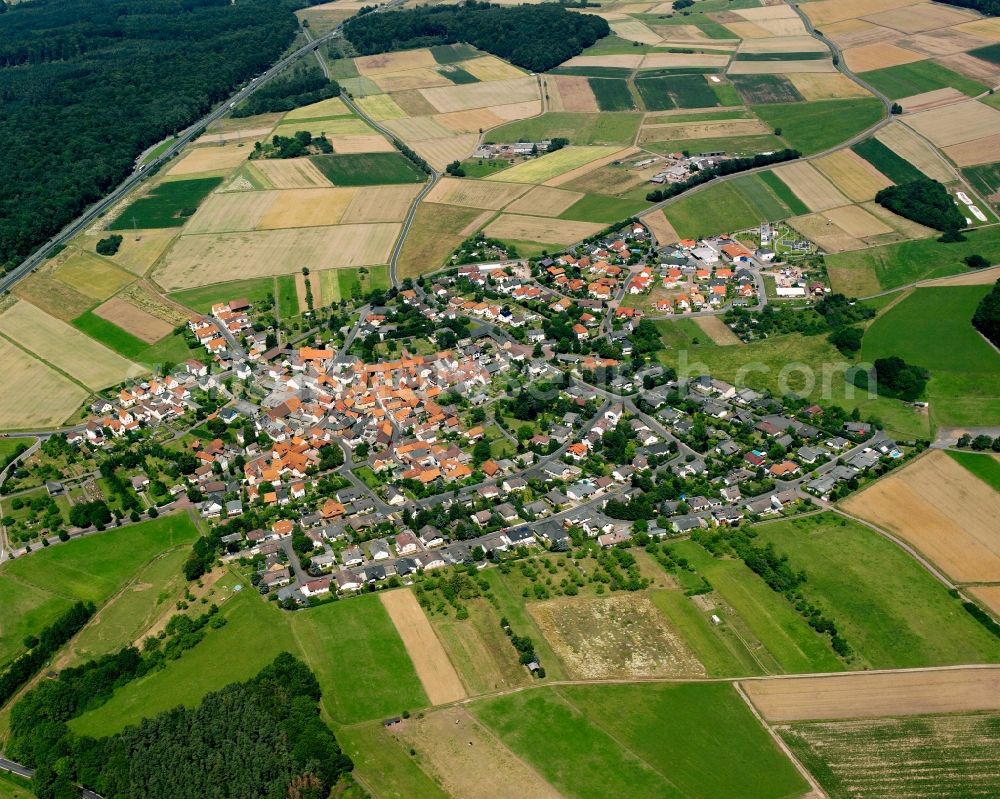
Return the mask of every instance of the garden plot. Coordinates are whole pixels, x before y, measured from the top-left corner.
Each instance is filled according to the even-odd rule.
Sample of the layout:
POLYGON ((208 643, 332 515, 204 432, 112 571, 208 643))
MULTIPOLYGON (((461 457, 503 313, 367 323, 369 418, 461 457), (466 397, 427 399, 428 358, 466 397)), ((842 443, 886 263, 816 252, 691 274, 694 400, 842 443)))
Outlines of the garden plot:
POLYGON ((864 72, 923 60, 926 56, 921 53, 906 49, 890 43, 875 43, 851 48, 844 50, 844 58, 847 65, 853 72, 864 72))
POLYGON ((583 193, 570 191, 544 186, 537 186, 505 208, 508 213, 512 213, 552 217, 558 216, 584 197, 583 193))
POLYGON ((296 158, 294 159, 267 159, 257 160, 250 164, 251 171, 258 173, 260 177, 270 188, 279 189, 330 187, 330 183, 310 159, 306 158, 296 158))
POLYGON ((573 597, 529 604, 529 611, 571 676, 583 679, 654 676, 702 676, 705 672, 702 665, 645 594, 631 593, 602 598, 573 597))
POLYGON ((489 237, 505 240, 541 242, 539 243, 569 245, 593 235, 605 226, 601 224, 514 214, 502 214, 492 222, 483 231, 489 237))
POLYGON ((875 138, 930 178, 946 183, 954 179, 954 175, 947 167, 941 156, 925 141, 916 135, 901 122, 895 121, 876 132, 875 138))
POLYGON ((87 391, 5 339, 0 338, 0 360, 4 365, 4 378, 0 383, 0 429, 20 429, 54 427, 63 423, 87 399, 87 391))
POLYGON ((845 510, 900 537, 912 545, 954 579, 963 582, 1000 582, 1000 533, 995 520, 1000 517, 1000 495, 941 451, 933 451, 843 502, 845 510))
POLYGON ((0 331, 25 349, 93 390, 102 389, 143 373, 144 369, 103 346, 71 326, 47 314, 25 301, 18 301, 0 316, 0 331))
POLYGON ((796 73, 789 75, 788 79, 806 101, 860 97, 866 97, 870 94, 862 87, 842 74, 838 73, 796 73))
POLYGON ((108 321, 149 344, 156 342, 172 332, 173 325, 144 311, 122 298, 115 296, 93 310, 96 315, 108 321))
POLYGON ((438 112, 443 113, 540 100, 538 82, 533 76, 514 79, 422 89, 420 93, 438 112))
POLYGON ((370 224, 186 236, 180 238, 156 271, 156 280, 168 291, 239 279, 282 274, 293 274, 305 266, 316 270, 385 264, 402 225, 395 223, 370 224))
POLYGON ((490 210, 499 210, 528 191, 528 186, 523 184, 493 182, 451 178, 441 178, 425 199, 430 203, 441 203, 490 210))
POLYGON ((846 205, 850 202, 827 178, 808 162, 798 162, 780 166, 773 171, 811 211, 822 211, 831 208, 846 205))
POLYGON ((172 177, 187 176, 200 173, 232 170, 247 160, 253 151, 252 144, 255 138, 247 136, 245 140, 214 145, 196 146, 188 149, 184 156, 174 163, 166 173, 172 177))
POLYGON ((894 184, 872 165, 851 150, 841 150, 812 162, 814 166, 833 182, 835 186, 855 202, 872 200, 877 192, 894 184))

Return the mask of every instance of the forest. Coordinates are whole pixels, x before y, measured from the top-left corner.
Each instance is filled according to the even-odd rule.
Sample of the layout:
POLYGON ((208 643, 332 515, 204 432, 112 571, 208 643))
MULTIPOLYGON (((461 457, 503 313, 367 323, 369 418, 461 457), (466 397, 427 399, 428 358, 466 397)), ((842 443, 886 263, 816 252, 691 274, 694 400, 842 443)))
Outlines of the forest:
POLYGON ((966 226, 965 219, 946 189, 941 183, 930 179, 922 179, 884 188, 874 196, 877 203, 899 215, 923 225, 942 231, 957 231, 966 226))
POLYGON ((267 113, 286 112, 298 107, 312 104, 333 97, 339 96, 341 89, 336 81, 328 80, 313 59, 300 61, 266 84, 233 110, 231 116, 238 118, 267 113))
POLYGON ((361 55, 367 55, 406 49, 465 42, 528 70, 538 72, 546 71, 579 53, 610 33, 609 24, 603 19, 592 15, 570 12, 561 5, 553 3, 504 7, 467 0, 463 5, 422 7, 383 14, 361 15, 345 24, 345 35, 361 55))
POLYGON ((149 146, 188 126, 242 83, 268 68, 293 40, 296 28, 295 10, 301 0, 167 0, 36 0, 9 6, 0 18, 0 135, 5 147, 0 169, 0 267, 7 271, 129 174, 138 155, 149 146))
POLYGON ((982 298, 973 316, 972 324, 980 333, 996 346, 1000 346, 1000 281, 996 282, 990 293, 982 298))
POLYGON ((971 9, 979 12, 987 16, 1000 16, 1000 0, 940 0, 946 4, 971 9))

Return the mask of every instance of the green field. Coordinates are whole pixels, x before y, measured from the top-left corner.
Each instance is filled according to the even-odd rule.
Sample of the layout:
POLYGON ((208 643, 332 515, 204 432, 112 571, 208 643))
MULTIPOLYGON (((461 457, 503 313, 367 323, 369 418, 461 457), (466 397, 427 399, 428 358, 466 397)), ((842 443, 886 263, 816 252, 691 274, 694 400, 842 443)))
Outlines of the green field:
POLYGON ((31 781, 6 772, 0 772, 0 799, 34 799, 35 795, 31 788, 31 781))
POLYGON ((296 288, 294 275, 282 275, 275 278, 276 293, 279 315, 284 320, 299 316, 299 309, 298 296, 296 288))
POLYGON ((388 266, 380 266, 326 270, 320 273, 320 277, 324 302, 328 305, 341 300, 364 295, 375 289, 389 289, 388 266))
POLYGON ((767 186, 780 202, 784 204, 792 215, 799 215, 809 213, 809 208, 791 190, 774 171, 766 171, 758 174, 761 181, 767 186))
POLYGON ((110 322, 98 316, 91 311, 87 311, 72 321, 72 325, 116 352, 130 359, 140 359, 149 347, 147 343, 110 322))
POLYGON ((222 182, 222 177, 205 178, 164 181, 154 188, 145 196, 134 201, 108 226, 109 230, 180 227, 193 214, 202 200, 222 182))
POLYGON ((591 194, 583 197, 561 214, 560 218, 570 220, 596 222, 609 224, 627 219, 639 213, 650 205, 644 200, 619 199, 602 195, 591 194))
POLYGON ((642 113, 596 114, 569 112, 549 112, 539 116, 507 124, 491 130, 486 138, 492 142, 537 141, 548 138, 567 138, 573 145, 614 144, 624 145, 631 144, 642 120, 642 113))
POLYGON ((970 321, 980 300, 989 290, 989 286, 956 286, 918 289, 876 319, 865 333, 860 359, 870 363, 876 358, 897 355, 928 370, 931 376, 927 390, 932 420, 938 425, 951 426, 973 425, 984 426, 1000 424, 1000 356, 973 328, 970 321))
POLYGON ((853 296, 864 296, 899 287, 923 280, 968 272, 968 267, 962 262, 965 257, 972 254, 980 254, 993 264, 1000 263, 1000 230, 996 226, 963 232, 968 241, 941 245, 935 238, 910 241, 827 256, 826 260, 834 290, 853 296))
POLYGON ((174 333, 149 346, 138 359, 149 366, 157 366, 163 364, 178 364, 188 359, 199 359, 205 357, 205 351, 198 347, 189 349, 183 334, 174 333))
POLYGON ((730 79, 745 102, 749 105, 800 102, 804 99, 791 82, 786 77, 778 75, 759 74, 761 75, 731 75, 730 79))
POLYGON ((711 185, 696 193, 689 195, 666 207, 666 215, 680 236, 686 238, 700 238, 720 233, 727 233, 759 225, 762 220, 776 221, 793 215, 792 210, 780 198, 779 194, 757 175, 748 175, 711 185))
POLYGON ((627 78, 631 75, 632 70, 628 68, 610 67, 557 67, 550 71, 553 74, 558 74, 588 77, 611 78, 627 78))
POLYGON ((253 305, 274 297, 274 279, 269 277, 220 283, 172 293, 168 295, 170 299, 199 313, 209 313, 213 304, 246 297, 253 305))
POLYGON ((594 94, 601 111, 631 111, 635 109, 635 102, 626 80, 621 78, 589 78, 588 82, 594 94))
POLYGON ((931 91, 947 88, 953 88, 971 97, 987 92, 988 87, 930 60, 925 60, 861 73, 860 77, 891 99, 896 100, 931 91))
POLYGON ((455 84, 467 84, 480 82, 479 78, 459 67, 450 67, 452 68, 438 70, 438 73, 450 81, 455 84))
POLYGON ((18 449, 22 445, 27 448, 33 445, 37 439, 30 437, 10 437, 6 438, 0 438, 0 464, 4 464, 18 449))
POLYGON ((513 751, 528 761, 561 793, 581 799, 615 796, 702 799, 757 799, 799 796, 808 788, 729 684, 574 686, 533 690, 471 704, 472 713, 493 729, 513 751), (721 755, 727 763, 726 769, 717 767, 721 755))
POLYGON ((823 609, 855 652, 852 668, 893 669, 1000 661, 1000 641, 969 615, 947 589, 898 546, 861 525, 831 513, 756 526, 761 544, 773 544, 777 551, 788 556, 791 568, 804 571, 807 577, 801 593, 823 609))
POLYGON ((384 728, 379 721, 370 723, 338 728, 336 735, 339 743, 355 764, 355 775, 367 785, 377 785, 380 799, 449 799, 448 795, 422 770, 415 760, 402 746, 398 738, 384 728))
POLYGON ((702 74, 636 78, 636 87, 645 106, 648 111, 661 111, 676 108, 704 108, 718 106, 721 101, 702 74))
POLYGON ((913 799, 963 799, 1000 796, 1000 771, 996 767, 996 753, 1000 744, 1000 714, 928 716, 893 719, 799 723, 778 728, 780 734, 806 768, 816 777, 831 799, 884 799, 888 797, 909 797, 913 799))
POLYGON ((927 178, 924 174, 908 161, 897 154, 880 141, 874 138, 870 138, 853 146, 852 150, 871 164, 883 174, 895 183, 903 183, 927 178))
POLYGON ((807 155, 823 151, 835 146, 869 128, 885 117, 885 110, 881 103, 873 98, 818 101, 754 106, 753 110, 764 122, 773 128, 781 130, 781 136, 792 147, 807 155))
POLYGON ((410 161, 401 154, 393 152, 378 153, 313 156, 311 159, 320 171, 336 186, 361 186, 391 184, 420 183, 426 180, 427 176, 410 161))
POLYGON ((436 62, 443 65, 453 64, 479 56, 481 53, 470 45, 463 43, 455 43, 457 44, 433 46, 429 49, 436 62))
POLYGON ((995 490, 1000 492, 1000 460, 988 453, 966 452, 958 452, 948 449, 947 454, 981 480, 989 485, 995 490))
POLYGON ((989 164, 963 168, 962 172, 973 187, 981 193, 987 201, 991 202, 996 207, 1000 207, 1000 163, 989 164))
POLYGON ((379 598, 370 595, 325 605, 296 614, 292 617, 292 629, 305 659, 316 675, 323 690, 323 706, 330 717, 342 724, 376 719, 426 707, 429 703, 400 638, 379 598))
POLYGON ((967 51, 974 57, 982 59, 994 64, 1000 64, 1000 44, 993 44, 967 51))
POLYGON ((693 154, 722 151, 728 154, 737 155, 749 155, 776 150, 784 149, 787 145, 780 139, 772 135, 733 137, 683 140, 674 139, 661 142, 646 142, 642 145, 645 149, 658 153, 669 153, 679 151, 693 154))

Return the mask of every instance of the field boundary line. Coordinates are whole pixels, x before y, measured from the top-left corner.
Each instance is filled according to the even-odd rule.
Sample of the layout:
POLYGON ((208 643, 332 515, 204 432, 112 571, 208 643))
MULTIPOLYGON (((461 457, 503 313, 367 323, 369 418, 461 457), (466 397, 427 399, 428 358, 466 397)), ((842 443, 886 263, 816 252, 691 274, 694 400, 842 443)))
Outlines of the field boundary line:
POLYGON ((829 795, 825 792, 816 779, 799 760, 788 745, 763 717, 743 689, 739 682, 734 681, 732 684, 735 691, 743 701, 760 725, 764 727, 772 739, 810 786, 812 790, 805 796, 821 797, 825 799, 829 799, 829 795))
POLYGON ((24 346, 4 333, 0 332, 0 339, 4 339, 33 359, 41 363, 85 390, 87 393, 87 400, 84 401, 89 403, 90 398, 96 395, 96 392, 91 389, 78 380, 24 346))

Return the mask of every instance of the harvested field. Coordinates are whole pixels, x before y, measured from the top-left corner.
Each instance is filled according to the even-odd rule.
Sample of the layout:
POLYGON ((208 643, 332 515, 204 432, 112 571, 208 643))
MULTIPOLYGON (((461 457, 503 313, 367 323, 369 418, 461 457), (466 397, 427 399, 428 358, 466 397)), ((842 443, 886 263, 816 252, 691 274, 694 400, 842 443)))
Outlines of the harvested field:
POLYGON ((901 157, 908 161, 930 178, 947 183, 953 179, 952 173, 946 166, 941 156, 903 124, 899 122, 894 122, 881 129, 875 134, 875 138, 901 157))
POLYGON ((431 704, 443 704, 459 700, 466 696, 466 692, 455 670, 423 611, 410 589, 406 588, 401 590, 382 592, 380 598, 400 636, 431 704))
POLYGON ((661 209, 651 212, 639 219, 649 228, 658 244, 662 245, 677 242, 680 238, 661 209))
POLYGON ((645 184, 662 166, 662 160, 653 166, 641 169, 636 169, 619 165, 615 166, 610 165, 593 169, 582 176, 568 182, 560 183, 563 188, 588 194, 620 195, 645 184))
POLYGON ((379 134, 371 134, 367 135, 353 135, 329 136, 328 138, 335 153, 340 154, 373 153, 380 152, 394 152, 395 148, 385 137, 379 134))
POLYGON ((855 202, 872 200, 877 192, 894 184, 867 161, 851 150, 840 150, 831 154, 812 162, 815 167, 833 182, 835 186, 855 202))
POLYGON ((1000 586, 979 586, 964 589, 996 616, 1000 616, 1000 586))
POLYGON ((561 66, 566 68, 581 67, 603 67, 633 69, 639 68, 643 61, 644 56, 640 54, 623 54, 621 55, 586 56, 577 56, 566 61, 561 66))
POLYGON ((504 123, 504 118, 488 109, 472 109, 474 110, 460 111, 437 115, 433 119, 452 133, 477 133, 481 130, 487 130, 504 123))
POLYGON ((216 283, 236 279, 295 273, 305 264, 316 270, 385 264, 401 226, 395 222, 365 225, 350 225, 181 237, 156 272, 156 280, 168 291, 216 283))
POLYGON ((103 300, 114 294, 122 287, 134 279, 132 274, 117 267, 102 257, 72 248, 69 256, 53 274, 56 279, 83 294, 97 300, 103 300))
POLYGON ((368 97, 359 98, 355 101, 364 113, 375 121, 382 121, 403 118, 408 114, 399 106, 390 95, 372 95, 368 97))
POLYGON ((480 209, 499 210, 529 190, 527 185, 521 184, 480 181, 445 177, 439 180, 426 198, 427 203, 442 203, 480 209))
POLYGON ((470 237, 486 224, 495 215, 495 211, 486 210, 474 218, 459 232, 462 239, 470 237))
POLYGON ((541 183, 598 160, 607 155, 618 152, 605 147, 595 146, 567 146, 557 151, 519 164, 511 168, 490 175, 485 180, 491 182, 541 183))
POLYGON ((924 59, 924 54, 910 50, 888 43, 877 43, 844 49, 844 58, 847 65, 852 71, 862 72, 910 63, 924 59))
POLYGON ((52 268, 44 267, 17 283, 13 290, 13 295, 29 302, 49 314, 65 321, 70 321, 83 313, 93 305, 93 299, 52 278, 52 268))
POLYGON ((561 110, 573 112, 596 113, 598 109, 597 103, 587 78, 581 76, 555 75, 548 79, 555 83, 562 105, 561 110))
POLYGON ((509 63, 491 55, 489 55, 461 62, 457 65, 481 81, 492 81, 518 79, 525 76, 525 72, 509 63))
POLYGON ((487 236, 504 240, 529 241, 550 244, 572 244, 594 234, 603 228, 602 224, 510 214, 502 214, 483 230, 487 236))
POLYGON ((436 114, 436 110, 418 90, 411 90, 413 91, 399 92, 392 96, 398 106, 410 117, 425 116, 436 114))
POLYGON ((143 373, 143 369, 96 342, 73 327, 47 314, 25 301, 18 301, 0 316, 0 332, 40 358, 93 390, 102 389, 143 373))
POLYGON ((582 193, 541 186, 535 186, 525 195, 511 204, 505 209, 509 213, 513 213, 552 217, 558 216, 586 195, 582 193))
POLYGON ((993 710, 1000 710, 1000 667, 974 668, 960 667, 887 673, 860 673, 830 676, 750 680, 741 682, 741 686, 764 717, 770 722, 857 718, 993 710))
POLYGON ((824 28, 824 32, 843 49, 889 41, 896 41, 900 38, 897 31, 870 23, 860 19, 851 19, 836 23, 824 28))
POLYGON ((236 143, 231 142, 220 145, 209 145, 189 148, 184 156, 173 164, 166 174, 173 177, 184 176, 208 172, 227 171, 233 169, 246 161, 253 150, 252 144, 255 138, 248 137, 244 140, 236 143))
POLYGON ((742 136, 768 135, 772 130, 757 119, 730 119, 726 120, 686 123, 675 123, 644 125, 640 131, 639 144, 655 141, 675 141, 687 139, 700 139, 723 138, 742 136))
POLYGON ((410 207, 422 187, 419 185, 365 186, 355 190, 354 196, 340 220, 341 224, 384 222, 403 222, 410 207))
POLYGON ((630 157, 642 151, 637 147, 630 147, 615 151, 599 159, 572 169, 567 172, 545 181, 545 185, 549 186, 560 187, 578 180, 583 177, 618 160, 622 160, 630 157))
POLYGON ((796 73, 788 76, 789 80, 806 101, 870 96, 868 92, 856 83, 840 73, 825 74, 821 73, 796 73))
POLYGON ((166 300, 160 295, 154 292, 142 282, 136 282, 119 293, 117 297, 132 305, 145 313, 163 321, 174 327, 187 321, 190 315, 189 311, 166 300))
POLYGON ((645 594, 619 594, 604 598, 588 598, 576 597, 528 604, 529 611, 571 676, 582 679, 653 676, 704 675, 703 667, 645 594))
POLYGON ((4 364, 5 378, 0 383, 0 429, 22 429, 58 426, 77 410, 87 397, 87 392, 79 386, 5 339, 0 338, 0 361, 4 364))
POLYGON ((916 33, 946 27, 977 19, 977 15, 954 8, 926 3, 919 3, 866 16, 868 21, 894 29, 904 33, 916 33))
POLYGON ((469 226, 484 215, 493 212, 443 204, 422 202, 418 207, 409 235, 405 238, 400 254, 398 266, 398 275, 401 280, 438 269, 459 244, 476 230, 469 230, 469 226))
POLYGON ((444 170, 448 164, 456 160, 462 161, 474 152, 479 140, 478 134, 471 133, 445 137, 440 139, 414 142, 409 146, 437 170, 444 170))
POLYGON ((818 211, 849 204, 849 200, 821 173, 807 161, 779 166, 774 171, 780 178, 802 201, 811 211, 818 211))
POLYGON ((1000 20, 993 18, 981 18, 971 22, 964 23, 955 27, 958 31, 986 39, 993 42, 1000 42, 1000 20))
POLYGON ((990 40, 981 38, 961 31, 956 28, 947 28, 913 35, 901 41, 907 48, 924 53, 934 58, 944 56, 956 55, 989 44, 990 40))
MULTIPOLYGON (((725 21, 723 24, 728 30, 741 39, 746 40, 765 38, 771 38, 770 32, 760 26, 753 23, 742 21, 725 21)), ((734 15, 734 19, 740 19, 734 15)), ((715 16, 721 16, 721 13, 715 16)))
POLYGON ((354 116, 350 117, 304 120, 281 124, 275 131, 276 135, 292 137, 297 131, 308 130, 315 136, 322 134, 330 138, 338 136, 355 136, 376 135, 376 131, 363 120, 354 116))
POLYGON ((658 45, 661 41, 661 37, 644 24, 635 18, 623 15, 622 18, 609 19, 609 24, 614 34, 625 40, 651 45, 658 45))
POLYGON ((435 108, 438 112, 442 113, 531 101, 540 99, 538 83, 534 77, 523 77, 517 79, 494 81, 483 83, 459 85, 450 85, 446 87, 421 89, 421 93, 435 108))
POLYGON ((729 62, 729 55, 665 53, 648 53, 641 62, 641 69, 692 67, 697 68, 724 68, 729 62))
POLYGON ((149 344, 154 343, 172 332, 173 326, 165 321, 145 312, 134 305, 119 297, 113 297, 93 310, 96 315, 108 321, 149 344))
POLYGON ((384 73, 398 72, 423 68, 435 68, 437 63, 429 49, 417 49, 367 56, 362 56, 354 59, 355 66, 360 74, 364 76, 373 76, 384 73))
POLYGON ((816 52, 828 52, 828 48, 820 41, 810 36, 788 36, 762 39, 752 39, 743 42, 738 49, 738 53, 793 53, 816 52))
MULTIPOLYGON (((250 127, 242 127, 232 130, 221 132, 204 134, 196 140, 195 144, 200 146, 213 144, 215 145, 223 143, 242 140, 252 142, 268 136, 282 116, 280 113, 271 115, 260 115, 273 117, 273 121, 269 124, 250 127)), ((262 117, 254 117, 259 120, 262 117)))
POLYGON ((850 235, 859 238, 864 238, 881 235, 892 234, 894 229, 859 206, 852 205, 828 210, 824 214, 827 218, 850 235))
POLYGON ((372 79, 380 90, 387 93, 447 86, 453 85, 451 81, 438 72, 436 68, 426 68, 394 73, 380 74, 372 79))
POLYGON ((714 343, 720 346, 742 345, 743 343, 723 321, 719 316, 705 316, 698 317, 693 321, 704 331, 714 343))
POLYGON ((965 53, 957 53, 936 59, 941 65, 981 83, 992 86, 996 85, 1000 76, 1000 66, 965 53))
POLYGON ((436 118, 429 116, 388 120, 384 126, 405 141, 411 143, 427 140, 435 140, 453 135, 451 130, 438 122, 436 118))
POLYGON ((994 163, 997 159, 998 147, 1000 147, 1000 133, 944 148, 944 152, 960 167, 994 163))
POLYGON ((878 218, 897 231, 907 239, 920 239, 938 235, 936 231, 897 215, 874 202, 869 202, 861 205, 861 207, 878 218))
POLYGON ((822 27, 834 22, 845 20, 850 20, 884 11, 907 6, 912 4, 913 0, 820 0, 816 2, 804 4, 802 9, 817 27, 822 27))
POLYGON ((117 253, 113 257, 113 261, 136 275, 144 275, 163 253, 177 235, 178 231, 167 228, 122 232, 123 240, 117 253))
POLYGON ((190 234, 211 233, 250 230, 256 228, 261 219, 278 199, 281 192, 275 191, 215 193, 204 202, 188 223, 184 233, 190 234))
POLYGON ((846 232, 821 213, 814 213, 789 219, 787 223, 808 239, 816 244, 828 253, 835 253, 861 249, 865 246, 864 242, 846 232))
POLYGON ((300 107, 286 113, 282 120, 283 123, 301 120, 308 120, 339 116, 352 117, 353 113, 340 97, 333 97, 312 104, 300 107))
POLYGON ((938 147, 944 147, 995 135, 1000 128, 1000 111, 978 102, 970 101, 911 115, 905 117, 906 124, 928 138, 938 147))
POLYGON ((252 163, 251 169, 259 173, 270 187, 276 189, 284 189, 330 187, 330 183, 309 158, 297 158, 295 159, 273 159, 257 160, 252 163))
POLYGON ((916 113, 964 101, 967 96, 951 86, 901 98, 897 101, 907 113, 916 113))
POLYGON ((1000 496, 987 485, 976 478, 943 452, 932 451, 843 502, 844 510, 891 532, 908 542, 955 580, 962 582, 1000 582, 1000 533, 995 520, 1000 517, 1000 496))
POLYGON ((542 105, 540 99, 531 100, 491 106, 484 111, 498 116, 505 121, 515 121, 540 115, 542 110, 542 105))
POLYGON ((357 190, 352 188, 319 188, 317 189, 294 189, 277 192, 274 201, 258 221, 256 228, 261 230, 320 226, 338 224, 347 208, 355 198, 357 190))
POLYGON ((750 74, 783 74, 806 73, 835 73, 836 69, 831 60, 821 59, 811 59, 813 60, 783 61, 734 61, 726 73, 731 75, 750 74))
POLYGON ((474 799, 483 795, 483 785, 490 785, 489 795, 498 799, 558 799, 561 795, 533 768, 513 752, 463 708, 453 707, 427 714, 423 718, 407 720, 393 732, 408 745, 416 749, 423 765, 448 794, 455 799, 474 799))

